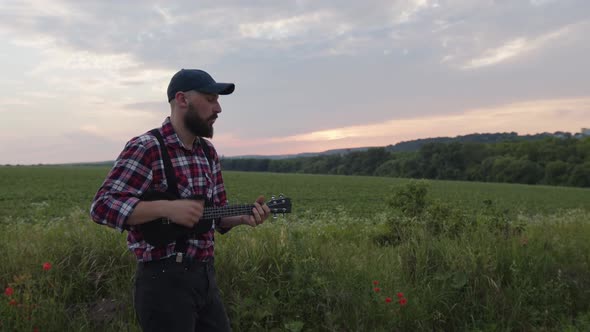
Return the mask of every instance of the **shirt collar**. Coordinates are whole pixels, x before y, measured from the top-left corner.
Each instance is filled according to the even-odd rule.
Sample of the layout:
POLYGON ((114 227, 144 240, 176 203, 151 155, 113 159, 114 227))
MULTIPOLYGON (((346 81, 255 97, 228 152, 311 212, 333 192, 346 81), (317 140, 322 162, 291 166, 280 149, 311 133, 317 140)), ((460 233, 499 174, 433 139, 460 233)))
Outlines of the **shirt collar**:
POLYGON ((175 131, 173 127, 171 122, 170 117, 167 117, 162 124, 161 130, 162 134, 165 144, 171 147, 178 148, 182 148, 189 151, 194 151, 197 147, 199 145, 200 139, 196 139, 193 144, 192 148, 187 148, 181 140, 175 131))

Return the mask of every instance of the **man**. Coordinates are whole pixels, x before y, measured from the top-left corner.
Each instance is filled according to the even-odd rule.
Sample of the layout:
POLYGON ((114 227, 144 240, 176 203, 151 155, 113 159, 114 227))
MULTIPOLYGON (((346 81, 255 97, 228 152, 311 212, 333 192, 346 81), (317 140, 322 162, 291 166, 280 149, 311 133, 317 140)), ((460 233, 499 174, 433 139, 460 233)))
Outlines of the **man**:
POLYGON ((134 290, 134 303, 139 322, 144 331, 230 331, 229 321, 220 297, 216 282, 213 262, 214 254, 214 229, 223 234, 235 226, 244 224, 256 226, 264 222, 270 214, 270 209, 264 203, 264 197, 258 197, 250 215, 226 217, 214 221, 204 233, 191 233, 186 240, 179 238, 170 244, 154 247, 144 240, 141 230, 141 225, 159 218, 167 218, 170 222, 190 228, 199 223, 204 211, 204 202, 193 197, 205 197, 215 206, 226 205, 226 196, 218 157, 212 144, 201 137, 213 137, 213 125, 221 111, 218 96, 231 94, 236 86, 231 83, 218 83, 206 72, 194 69, 182 69, 173 76, 167 90, 171 113, 158 130, 162 138, 173 169, 172 177, 176 178, 177 188, 168 188, 167 184, 175 179, 168 179, 159 142, 154 132, 148 132, 132 139, 127 143, 92 202, 91 215, 95 222, 123 231, 128 230, 127 242, 129 249, 135 254, 138 261, 134 290), (176 191, 181 199, 148 201, 140 199, 146 191, 176 191))

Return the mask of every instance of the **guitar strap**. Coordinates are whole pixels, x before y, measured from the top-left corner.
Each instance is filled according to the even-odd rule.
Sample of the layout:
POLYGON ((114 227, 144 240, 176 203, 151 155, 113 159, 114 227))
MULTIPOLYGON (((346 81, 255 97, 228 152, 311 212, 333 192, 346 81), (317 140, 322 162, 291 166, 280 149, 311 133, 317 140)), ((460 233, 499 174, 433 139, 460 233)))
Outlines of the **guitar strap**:
MULTIPOLYGON (((159 142, 162 159, 164 166, 164 170, 167 181, 167 192, 175 197, 180 198, 175 173, 165 144, 158 128, 154 128, 150 132, 159 142)), ((176 238, 174 251, 180 253, 186 253, 188 237, 188 233, 176 238)), ((213 170, 213 166, 210 157, 210 150, 208 144, 203 139, 199 137, 199 141, 210 167, 211 173, 213 170)))

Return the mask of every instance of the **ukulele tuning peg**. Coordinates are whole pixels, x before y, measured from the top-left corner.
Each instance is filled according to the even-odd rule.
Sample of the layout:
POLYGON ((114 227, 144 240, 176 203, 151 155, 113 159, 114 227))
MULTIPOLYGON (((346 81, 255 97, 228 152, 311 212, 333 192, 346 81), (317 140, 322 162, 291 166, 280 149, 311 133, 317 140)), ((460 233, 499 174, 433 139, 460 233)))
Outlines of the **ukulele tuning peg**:
POLYGON ((283 199, 285 196, 281 193, 279 196, 280 199, 283 199))
POLYGON ((275 200, 276 198, 273 194, 271 197, 271 200, 275 200))
POLYGON ((272 215, 274 216, 271 218, 276 219, 278 218, 278 217, 276 213, 272 215))

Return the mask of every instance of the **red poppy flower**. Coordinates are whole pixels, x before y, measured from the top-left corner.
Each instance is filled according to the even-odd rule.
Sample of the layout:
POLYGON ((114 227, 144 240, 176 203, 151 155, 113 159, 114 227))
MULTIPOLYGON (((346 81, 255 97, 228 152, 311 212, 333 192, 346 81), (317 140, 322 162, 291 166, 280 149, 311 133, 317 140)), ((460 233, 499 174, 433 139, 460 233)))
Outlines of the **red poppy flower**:
POLYGON ((401 292, 399 292, 396 294, 399 299, 403 298, 404 296, 405 295, 401 292))
POLYGON ((7 287, 5 290, 5 295, 9 297, 13 295, 14 291, 14 289, 10 287, 7 287))
POLYGON ((43 267, 43 270, 47 271, 51 269, 52 268, 52 264, 48 262, 45 262, 42 267, 43 267))
POLYGON ((374 290, 374 292, 380 292, 381 289, 379 287, 375 287, 374 290))
POLYGON ((391 297, 386 297, 385 302, 388 303, 392 302, 392 301, 391 297))
POLYGON ((12 299, 9 303, 9 305, 14 306, 18 305, 17 304, 17 301, 14 299, 12 299))
POLYGON ((33 331, 34 332, 40 332, 39 328, 35 327, 33 331))
POLYGON ((377 286, 379 283, 379 281, 375 280, 374 282, 373 280, 373 285, 377 286))
POLYGON ((401 306, 405 306, 407 304, 407 300, 406 298, 402 298, 398 301, 400 305, 401 306))

